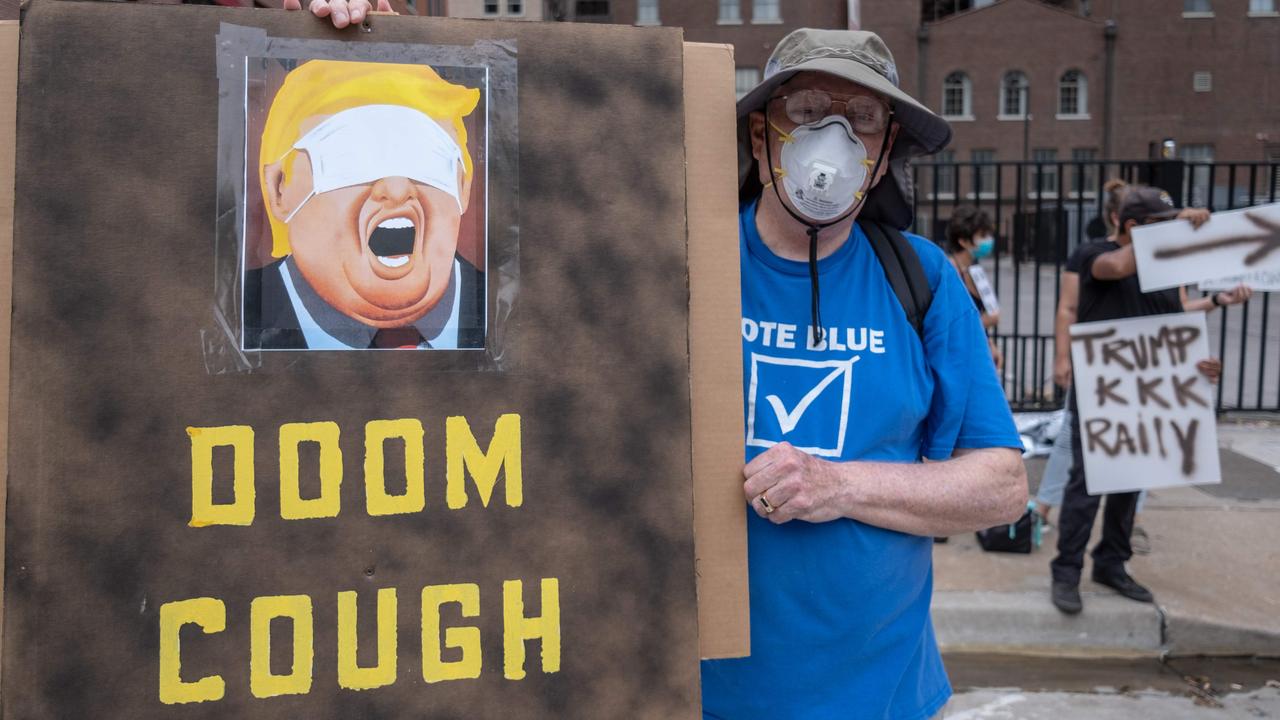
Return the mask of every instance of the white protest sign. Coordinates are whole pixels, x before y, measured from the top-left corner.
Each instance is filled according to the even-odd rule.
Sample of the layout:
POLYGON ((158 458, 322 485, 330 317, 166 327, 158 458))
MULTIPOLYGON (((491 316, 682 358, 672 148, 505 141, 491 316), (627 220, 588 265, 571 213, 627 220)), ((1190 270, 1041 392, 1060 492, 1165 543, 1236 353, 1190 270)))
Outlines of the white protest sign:
POLYGON ((976 263, 969 266, 968 270, 981 299, 986 313, 992 315, 999 312, 999 305, 997 296, 983 268, 976 263))
POLYGON ((1070 327, 1080 438, 1084 453, 1086 479, 1089 494, 1124 492, 1154 488, 1221 483, 1214 406, 1215 388, 1196 368, 1198 362, 1209 357, 1205 313, 1186 313, 1077 324, 1070 327))
POLYGON ((1255 291, 1265 292, 1272 291, 1280 291, 1280 268, 1261 270, 1250 273, 1215 280, 1199 282, 1199 289, 1206 291, 1215 291, 1230 290, 1242 284, 1247 285, 1255 291))
POLYGON ((1186 220, 1177 220, 1136 227, 1132 230, 1133 245, 1141 288, 1145 292, 1264 271, 1280 272, 1280 203, 1215 213, 1197 230, 1186 220))

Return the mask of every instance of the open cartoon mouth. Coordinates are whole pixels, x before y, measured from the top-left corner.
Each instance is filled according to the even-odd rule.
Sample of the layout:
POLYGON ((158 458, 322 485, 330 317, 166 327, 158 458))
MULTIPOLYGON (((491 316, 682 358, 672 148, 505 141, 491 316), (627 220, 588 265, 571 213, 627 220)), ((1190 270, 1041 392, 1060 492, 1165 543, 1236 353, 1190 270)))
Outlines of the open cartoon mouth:
POLYGON ((369 237, 368 246, 380 264, 389 268, 400 268, 408 263, 415 244, 415 227, 411 219, 404 217, 397 217, 382 221, 374 228, 369 237))

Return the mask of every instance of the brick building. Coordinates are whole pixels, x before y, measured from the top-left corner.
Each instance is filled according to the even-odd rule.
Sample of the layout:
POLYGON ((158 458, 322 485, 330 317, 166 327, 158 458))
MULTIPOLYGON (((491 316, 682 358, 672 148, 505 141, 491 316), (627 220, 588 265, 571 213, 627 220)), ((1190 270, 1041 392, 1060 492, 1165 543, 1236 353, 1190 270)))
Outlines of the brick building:
POLYGON ((928 23, 907 3, 865 0, 855 21, 884 35, 903 66, 914 69, 914 91, 935 109, 952 118, 955 129, 954 158, 1014 160, 1029 159, 1147 158, 1158 152, 1167 138, 1174 141, 1178 156, 1191 160, 1280 161, 1280 21, 1275 0, 1099 0, 1053 5, 1035 0, 999 0, 928 23))
POLYGON ((573 19, 574 6, 591 7, 595 17, 609 23, 682 25, 688 40, 734 44, 740 88, 753 85, 775 43, 794 27, 860 27, 881 33, 895 54, 905 88, 953 121, 956 136, 944 159, 979 160, 1149 158, 1171 138, 1178 156, 1191 160, 1280 161, 1280 0, 959 0, 921 3, 907 0, 612 0, 555 0, 564 19, 573 19))

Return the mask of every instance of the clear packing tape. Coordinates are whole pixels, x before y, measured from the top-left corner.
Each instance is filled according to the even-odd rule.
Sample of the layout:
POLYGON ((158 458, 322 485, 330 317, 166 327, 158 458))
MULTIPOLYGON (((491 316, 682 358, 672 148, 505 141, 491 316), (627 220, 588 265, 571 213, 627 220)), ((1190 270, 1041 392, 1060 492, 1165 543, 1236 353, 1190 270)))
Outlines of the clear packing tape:
POLYGON ((210 322, 201 329, 204 365, 209 374, 282 371, 298 366, 299 353, 416 348, 424 372, 505 371, 513 368, 512 342, 519 292, 517 61, 515 41, 480 41, 470 46, 338 41, 270 37, 263 29, 222 23, 217 39, 219 98, 214 298, 210 322))

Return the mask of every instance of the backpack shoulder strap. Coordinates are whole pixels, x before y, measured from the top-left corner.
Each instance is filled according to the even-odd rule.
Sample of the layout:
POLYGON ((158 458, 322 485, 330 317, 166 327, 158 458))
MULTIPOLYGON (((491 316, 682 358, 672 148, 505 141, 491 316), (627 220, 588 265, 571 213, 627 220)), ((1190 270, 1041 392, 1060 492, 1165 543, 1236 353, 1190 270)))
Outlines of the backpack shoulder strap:
POLYGON ((895 228, 876 221, 858 221, 869 239, 884 272, 908 319, 923 341, 924 321, 933 299, 933 294, 918 255, 906 237, 895 228))

